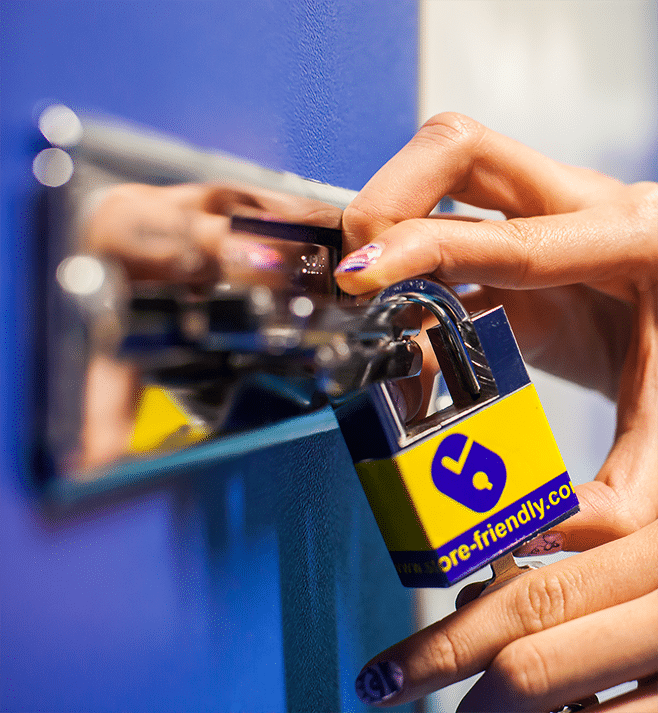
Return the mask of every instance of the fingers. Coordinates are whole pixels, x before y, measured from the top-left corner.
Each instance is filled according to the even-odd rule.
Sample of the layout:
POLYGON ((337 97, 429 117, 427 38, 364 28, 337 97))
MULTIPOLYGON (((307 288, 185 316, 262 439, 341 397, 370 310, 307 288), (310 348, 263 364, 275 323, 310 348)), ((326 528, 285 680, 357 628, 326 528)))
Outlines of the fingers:
MULTIPOLYGON (((412 219, 396 224, 379 234, 364 248, 346 257, 335 272, 341 288, 355 295, 382 289, 398 281, 421 275, 429 275, 449 283, 473 283, 508 289, 533 289, 588 282, 611 295, 630 301, 636 298, 635 282, 645 274, 649 280, 654 266, 658 265, 658 241, 641 221, 625 219, 622 205, 611 203, 575 213, 496 221, 469 222, 438 219, 412 219)), ((636 199, 633 188, 627 197, 629 203, 636 199)))
MULTIPOLYGON (((445 619, 419 632, 375 657, 374 662, 389 661, 399 668, 402 678, 397 690, 384 703, 393 705, 413 700, 485 669, 504 647, 522 637, 645 595, 658 587, 658 569, 651 564, 658 554, 658 524, 654 523, 626 538, 523 575, 496 591, 465 606, 445 619)), ((361 675, 361 681, 370 674, 367 667, 361 675)))
POLYGON ((621 377, 620 396, 618 400, 618 424, 616 442, 595 481, 578 486, 576 490, 581 506, 581 512, 560 525, 559 529, 565 539, 564 548, 568 550, 582 550, 630 533, 658 518, 658 343, 658 288, 640 293, 634 316, 633 334, 621 377))
POLYGON ((594 172, 562 165, 519 143, 499 134, 464 116, 446 112, 430 119, 404 148, 385 165, 368 183, 344 213, 343 221, 348 249, 353 249, 374 239, 383 231, 395 224, 410 218, 427 216, 443 196, 450 195, 460 201, 484 208, 499 210, 509 217, 540 215, 571 212, 600 199, 603 191, 611 190, 618 186, 617 182, 594 172))
POLYGON ((485 673, 473 687, 459 706, 460 713, 473 713, 553 710, 570 701, 575 701, 618 684, 650 675, 658 669, 658 590, 638 598, 602 610, 520 639, 506 646, 496 657, 485 673))

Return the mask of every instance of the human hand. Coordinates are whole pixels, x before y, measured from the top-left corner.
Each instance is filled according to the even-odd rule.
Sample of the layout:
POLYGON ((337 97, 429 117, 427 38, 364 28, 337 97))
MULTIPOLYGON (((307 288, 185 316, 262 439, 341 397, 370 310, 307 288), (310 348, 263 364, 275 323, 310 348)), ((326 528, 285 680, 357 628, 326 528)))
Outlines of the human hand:
POLYGON ((461 713, 532 711, 551 711, 623 682, 640 679, 639 689, 586 710, 590 713, 647 713, 658 708, 658 567, 658 521, 626 537, 514 578, 508 584, 461 607, 458 611, 379 654, 365 667, 357 679, 356 691, 364 702, 387 706, 411 701, 485 670, 458 708, 461 713))
POLYGON ((549 534, 565 550, 585 549, 630 533, 654 521, 658 515, 658 231, 658 186, 646 182, 628 186, 595 172, 559 164, 458 114, 442 114, 429 121, 415 137, 375 175, 344 213, 343 223, 347 248, 369 245, 345 258, 336 274, 341 288, 355 294, 369 294, 400 280, 425 274, 449 283, 478 283, 483 287, 466 302, 471 311, 503 303, 525 358, 534 365, 619 398, 616 443, 595 481, 577 487, 582 512, 560 525, 559 535, 549 534), (445 195, 468 204, 502 211, 508 220, 478 222, 427 217, 437 203, 445 195))

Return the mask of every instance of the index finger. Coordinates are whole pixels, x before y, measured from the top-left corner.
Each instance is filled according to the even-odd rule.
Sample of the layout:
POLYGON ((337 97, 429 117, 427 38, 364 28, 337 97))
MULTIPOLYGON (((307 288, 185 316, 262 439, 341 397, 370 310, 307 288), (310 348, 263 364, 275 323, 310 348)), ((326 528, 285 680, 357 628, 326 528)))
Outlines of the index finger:
POLYGON ((378 171, 344 212, 343 221, 347 249, 352 250, 370 241, 384 230, 406 219, 427 216, 444 196, 449 195, 458 200, 478 207, 502 211, 508 217, 523 217, 571 212, 601 198, 601 191, 619 186, 617 181, 592 171, 561 164, 522 144, 487 128, 470 118, 454 113, 442 113, 426 122, 408 144, 378 171))
POLYGON ((416 699, 482 671, 506 645, 522 637, 647 594, 658 586, 658 569, 647 565, 658 556, 658 523, 653 523, 630 536, 520 576, 503 587, 466 605, 443 620, 411 636, 375 657, 363 670, 357 679, 357 691, 366 702, 388 705, 396 705, 416 699), (379 675, 383 676, 380 697, 363 694, 370 682, 370 691, 378 691, 371 683, 379 675), (637 576, 638 571, 643 571, 643 576, 637 576))

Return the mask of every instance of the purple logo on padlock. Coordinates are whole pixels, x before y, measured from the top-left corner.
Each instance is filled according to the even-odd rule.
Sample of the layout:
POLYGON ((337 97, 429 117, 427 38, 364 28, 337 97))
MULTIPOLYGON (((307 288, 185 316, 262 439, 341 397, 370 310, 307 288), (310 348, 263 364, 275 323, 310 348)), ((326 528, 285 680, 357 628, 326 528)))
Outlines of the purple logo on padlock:
POLYGON ((499 455, 463 434, 454 433, 449 435, 440 443, 433 460, 431 468, 432 479, 436 487, 440 492, 472 510, 483 513, 494 508, 502 495, 506 481, 506 466, 499 455))

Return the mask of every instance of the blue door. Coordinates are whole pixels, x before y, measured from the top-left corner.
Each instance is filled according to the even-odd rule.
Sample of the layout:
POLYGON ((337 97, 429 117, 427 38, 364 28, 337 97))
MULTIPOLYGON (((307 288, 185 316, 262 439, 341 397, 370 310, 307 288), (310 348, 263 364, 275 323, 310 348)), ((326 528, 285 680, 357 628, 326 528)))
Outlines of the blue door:
POLYGON ((222 457, 154 487, 57 514, 45 510, 34 490, 31 461, 39 394, 34 392, 32 374, 40 366, 35 347, 37 296, 34 292, 43 237, 38 219, 41 196, 30 170, 36 147, 35 116, 53 102, 139 122, 194 143, 355 190, 411 136, 416 126, 416 3, 369 1, 249 0, 238 3, 198 0, 129 1, 125 0, 6 0, 0 5, 2 41, 2 171, 0 416, 2 651, 0 710, 17 712, 316 711, 362 710, 353 692, 353 680, 366 659, 412 631, 412 599, 398 582, 330 411, 324 411, 279 425, 278 442, 263 451, 246 438, 243 452, 222 457))

